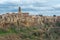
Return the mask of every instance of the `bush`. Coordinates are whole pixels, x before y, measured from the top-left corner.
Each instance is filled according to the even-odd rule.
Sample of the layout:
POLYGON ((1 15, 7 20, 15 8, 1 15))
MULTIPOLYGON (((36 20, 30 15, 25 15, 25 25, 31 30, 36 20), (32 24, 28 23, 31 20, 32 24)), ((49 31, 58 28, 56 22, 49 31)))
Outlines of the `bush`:
POLYGON ((59 26, 60 28, 60 22, 56 22, 56 26, 59 26))
POLYGON ((0 29, 0 34, 8 33, 7 32, 7 31, 1 28, 0 29))

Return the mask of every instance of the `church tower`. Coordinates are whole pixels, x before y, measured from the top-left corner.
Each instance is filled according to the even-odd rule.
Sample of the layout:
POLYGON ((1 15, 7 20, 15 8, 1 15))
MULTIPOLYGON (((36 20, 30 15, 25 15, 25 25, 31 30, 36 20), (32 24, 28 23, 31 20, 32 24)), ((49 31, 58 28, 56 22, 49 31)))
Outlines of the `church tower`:
POLYGON ((21 7, 19 7, 18 12, 18 14, 21 14, 21 7))

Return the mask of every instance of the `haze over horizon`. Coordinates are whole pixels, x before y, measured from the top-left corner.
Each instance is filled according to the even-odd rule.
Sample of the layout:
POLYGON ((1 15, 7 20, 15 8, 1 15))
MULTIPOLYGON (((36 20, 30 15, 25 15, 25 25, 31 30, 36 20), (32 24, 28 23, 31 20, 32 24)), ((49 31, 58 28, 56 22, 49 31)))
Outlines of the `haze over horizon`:
POLYGON ((38 14, 47 15, 55 15, 60 16, 60 0, 0 0, 0 14, 3 14, 9 12, 18 12, 18 7, 20 6, 22 8, 22 12, 29 12, 30 14, 34 14, 34 15, 38 14))

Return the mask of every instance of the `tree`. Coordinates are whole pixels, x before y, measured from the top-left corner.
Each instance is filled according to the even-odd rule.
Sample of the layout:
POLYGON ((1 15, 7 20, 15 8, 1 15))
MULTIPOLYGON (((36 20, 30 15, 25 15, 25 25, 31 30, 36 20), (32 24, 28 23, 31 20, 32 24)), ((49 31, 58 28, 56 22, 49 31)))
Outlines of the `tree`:
POLYGON ((53 15, 53 17, 56 17, 56 15, 53 15))

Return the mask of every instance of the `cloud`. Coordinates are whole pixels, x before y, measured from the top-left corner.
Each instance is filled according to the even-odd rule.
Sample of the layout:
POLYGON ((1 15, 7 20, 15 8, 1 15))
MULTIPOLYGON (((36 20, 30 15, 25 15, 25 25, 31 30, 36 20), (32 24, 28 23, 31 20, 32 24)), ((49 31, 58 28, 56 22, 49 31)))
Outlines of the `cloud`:
POLYGON ((57 5, 53 5, 53 7, 58 8, 60 8, 60 4, 55 4, 57 5))
POLYGON ((0 4, 11 3, 18 3, 20 1, 18 0, 0 0, 0 4))
POLYGON ((4 14, 2 13, 13 12, 17 12, 18 8, 16 4, 8 3, 4 3, 6 4, 0 4, 0 13, 1 13, 4 14))
POLYGON ((48 1, 49 0, 21 0, 21 2, 26 4, 29 3, 35 3, 36 2, 40 3, 44 3, 48 1))
POLYGON ((31 10, 35 11, 33 10, 38 11, 53 11, 54 9, 46 4, 48 1, 49 0, 23 0, 25 1, 21 0, 22 3, 20 5, 22 8, 23 9, 26 11, 33 11, 31 10))
POLYGON ((60 11, 60 4, 55 4, 57 5, 53 5, 53 7, 55 10, 56 11, 60 11))
MULTIPOLYGON (((60 13, 59 10, 60 12, 60 1, 58 0, 0 0, 0 13, 9 12, 17 12, 18 10, 18 6, 20 6, 21 7, 23 12, 29 12, 31 14, 35 14, 33 13, 38 14, 51 15, 52 15, 56 13, 59 13, 60 13)), ((59 14, 55 14, 57 15, 59 14)))

